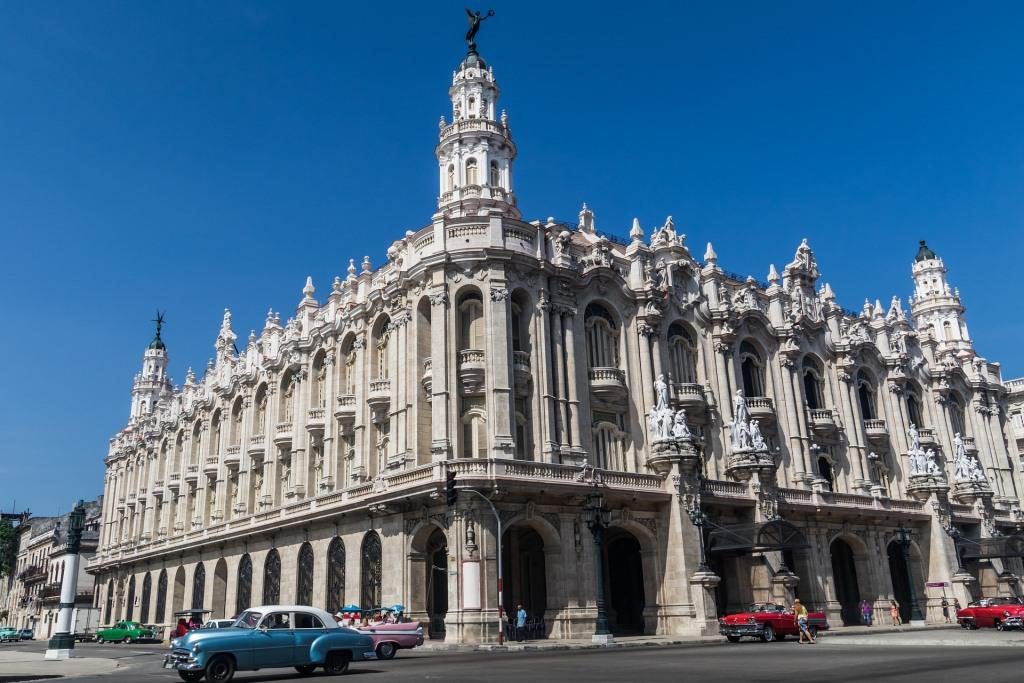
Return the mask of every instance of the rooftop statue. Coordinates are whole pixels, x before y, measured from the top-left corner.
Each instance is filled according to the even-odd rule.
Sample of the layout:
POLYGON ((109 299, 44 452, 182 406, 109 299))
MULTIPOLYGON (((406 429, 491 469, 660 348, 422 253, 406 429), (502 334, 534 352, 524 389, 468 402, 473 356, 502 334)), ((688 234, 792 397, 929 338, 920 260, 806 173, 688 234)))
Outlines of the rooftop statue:
POLYGON ((488 18, 494 16, 495 12, 489 9, 485 16, 479 11, 474 12, 467 8, 466 12, 469 24, 469 28, 465 37, 467 44, 469 53, 473 54, 477 53, 475 37, 479 30, 481 23, 488 18))

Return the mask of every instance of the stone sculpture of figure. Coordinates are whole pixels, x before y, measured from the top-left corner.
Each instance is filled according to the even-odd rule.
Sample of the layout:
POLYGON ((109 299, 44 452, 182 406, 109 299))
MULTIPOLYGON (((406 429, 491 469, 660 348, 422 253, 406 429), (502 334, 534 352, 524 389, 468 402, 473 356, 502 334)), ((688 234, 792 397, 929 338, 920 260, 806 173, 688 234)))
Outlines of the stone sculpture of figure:
POLYGON ((660 435, 661 427, 660 429, 661 415, 657 408, 652 408, 649 415, 649 421, 650 433, 652 440, 657 439, 660 435))
POLYGON ((673 437, 679 439, 690 439, 692 436, 686 420, 686 415, 685 410, 681 409, 676 412, 672 432, 673 437))
POLYGON ((937 462, 937 455, 933 449, 928 449, 924 454, 926 462, 926 473, 929 475, 936 476, 941 475, 941 470, 937 462))
POLYGON ((282 461, 281 477, 282 485, 286 488, 290 485, 291 473, 290 466, 287 461, 282 461))
POLYGON ((965 455, 957 454, 954 461, 955 469, 955 476, 957 481, 971 481, 971 463, 969 458, 965 455))
POLYGON ((751 420, 750 425, 750 438, 752 447, 758 451, 767 451, 767 445, 760 431, 758 421, 756 420, 751 420))
POLYGON ((654 384, 654 386, 656 393, 656 409, 660 411, 666 409, 668 406, 669 399, 668 394, 668 386, 665 380, 664 374, 660 374, 654 384))
POLYGON ((749 450, 751 446, 750 440, 749 423, 747 422, 738 421, 734 423, 733 444, 734 450, 749 450))
POLYGON ((976 482, 982 482, 986 480, 986 478, 980 466, 980 464, 976 458, 968 458, 968 480, 976 482))
POLYGON ((744 397, 742 389, 736 391, 736 394, 734 400, 734 407, 735 421, 746 423, 750 421, 750 416, 747 404, 744 397))
POLYGON ((323 458, 319 448, 317 448, 314 453, 314 476, 317 481, 319 481, 322 475, 323 471, 323 458))
POLYGON ((262 495, 263 490, 264 478, 264 474, 262 468, 254 470, 255 476, 254 489, 257 495, 262 495))
POLYGON ((924 453, 919 449, 909 451, 909 458, 912 475, 918 475, 925 474, 924 457, 924 453))
POLYGON ((230 499, 233 505, 237 503, 238 499, 239 488, 238 483, 238 479, 237 474, 231 478, 230 499))
POLYGON ((919 433, 915 425, 912 422, 908 431, 908 435, 910 439, 910 451, 912 452, 920 450, 920 446, 919 433))
POLYGON ((962 458, 966 459, 967 457, 966 449, 964 440, 958 431, 954 436, 954 443, 955 457, 958 459, 962 458))
POLYGON ((258 431, 262 432, 265 427, 265 422, 267 403, 267 394, 264 392, 259 399, 257 406, 256 422, 258 431))
POLYGON ((469 53, 476 53, 476 47, 475 38, 480 28, 481 23, 495 14, 493 10, 489 10, 485 16, 480 11, 474 12, 467 8, 466 12, 469 24, 469 28, 465 37, 467 44, 469 53))

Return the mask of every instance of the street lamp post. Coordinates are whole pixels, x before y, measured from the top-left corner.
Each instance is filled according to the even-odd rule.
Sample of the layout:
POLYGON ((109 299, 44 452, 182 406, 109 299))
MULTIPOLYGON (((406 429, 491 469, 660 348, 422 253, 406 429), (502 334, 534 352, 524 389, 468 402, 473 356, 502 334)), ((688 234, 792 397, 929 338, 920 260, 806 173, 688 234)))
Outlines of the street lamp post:
POLYGON ((698 571, 703 572, 709 571, 706 558, 706 552, 703 528, 707 520, 707 516, 699 507, 695 506, 687 512, 692 523, 697 530, 699 541, 700 559, 698 571))
POLYGON ((80 551, 81 539, 85 524, 86 512, 84 502, 80 500, 69 516, 66 546, 67 557, 60 595, 59 612, 56 633, 49 639, 45 660, 61 660, 70 658, 74 645, 74 639, 71 630, 71 625, 76 594, 80 560, 80 551))
POLYGON ((588 498, 583 510, 583 519, 593 535, 595 550, 596 597, 597 616, 594 635, 591 640, 596 643, 609 643, 614 641, 609 626, 604 597, 604 582, 603 549, 605 532, 610 522, 610 510, 604 503, 601 493, 595 490, 588 498))
POLYGON ((964 572, 963 561, 962 563, 960 544, 961 532, 956 527, 952 527, 946 531, 953 541, 957 564, 957 573, 960 574, 964 572))
POLYGON ((900 544, 907 575, 907 582, 910 595, 911 615, 911 623, 923 623, 925 620, 919 605, 914 584, 910 549, 912 537, 911 531, 901 526, 896 532, 896 538, 900 544))

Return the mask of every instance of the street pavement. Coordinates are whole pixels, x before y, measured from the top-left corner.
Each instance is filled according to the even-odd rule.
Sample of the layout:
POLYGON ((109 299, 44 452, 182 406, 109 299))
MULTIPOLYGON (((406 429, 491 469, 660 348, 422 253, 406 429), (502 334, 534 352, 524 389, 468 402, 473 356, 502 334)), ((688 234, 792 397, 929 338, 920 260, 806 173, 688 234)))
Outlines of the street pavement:
MULTIPOLYGON (((510 683, 554 681, 614 682, 699 681, 796 681, 875 682, 1020 681, 1024 641, 1024 632, 966 631, 948 629, 933 631, 909 631, 885 634, 862 634, 821 638, 816 645, 801 645, 792 639, 777 643, 754 642, 651 646, 608 649, 530 650, 515 652, 456 652, 424 648, 401 652, 393 661, 353 663, 350 673, 356 683, 419 681, 510 683)), ((167 683, 180 680, 175 672, 161 669, 165 645, 78 645, 77 655, 112 662, 117 667, 105 674, 86 673, 68 678, 76 683, 167 683)), ((310 679, 314 681, 342 680, 321 673, 306 678, 289 669, 237 674, 236 680, 245 683, 310 679)), ((0 655, 17 651, 19 658, 34 652, 41 659, 46 644, 38 642, 2 646, 0 655)), ((0 683, 35 679, 5 676, 0 665, 0 683)), ((45 665, 33 669, 39 675, 53 674, 45 665)))

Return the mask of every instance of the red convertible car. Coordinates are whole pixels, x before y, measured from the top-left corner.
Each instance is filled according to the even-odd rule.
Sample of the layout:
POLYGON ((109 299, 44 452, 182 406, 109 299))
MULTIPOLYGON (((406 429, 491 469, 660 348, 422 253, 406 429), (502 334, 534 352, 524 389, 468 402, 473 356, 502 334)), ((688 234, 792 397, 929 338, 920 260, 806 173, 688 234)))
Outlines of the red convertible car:
POLYGON ((993 627, 1000 631, 1024 628, 1024 606, 1019 598, 1003 597, 981 598, 978 602, 973 602, 957 613, 957 620, 962 628, 971 629, 977 629, 983 627, 993 627))
MULTIPOLYGON (((731 642, 737 642, 743 637, 758 638, 765 642, 770 642, 783 639, 788 635, 798 635, 798 629, 792 609, 780 605, 768 603, 755 603, 749 611, 728 615, 719 619, 720 631, 731 642)), ((818 631, 829 629, 825 614, 821 612, 808 612, 808 626, 812 636, 816 638, 818 631)))

